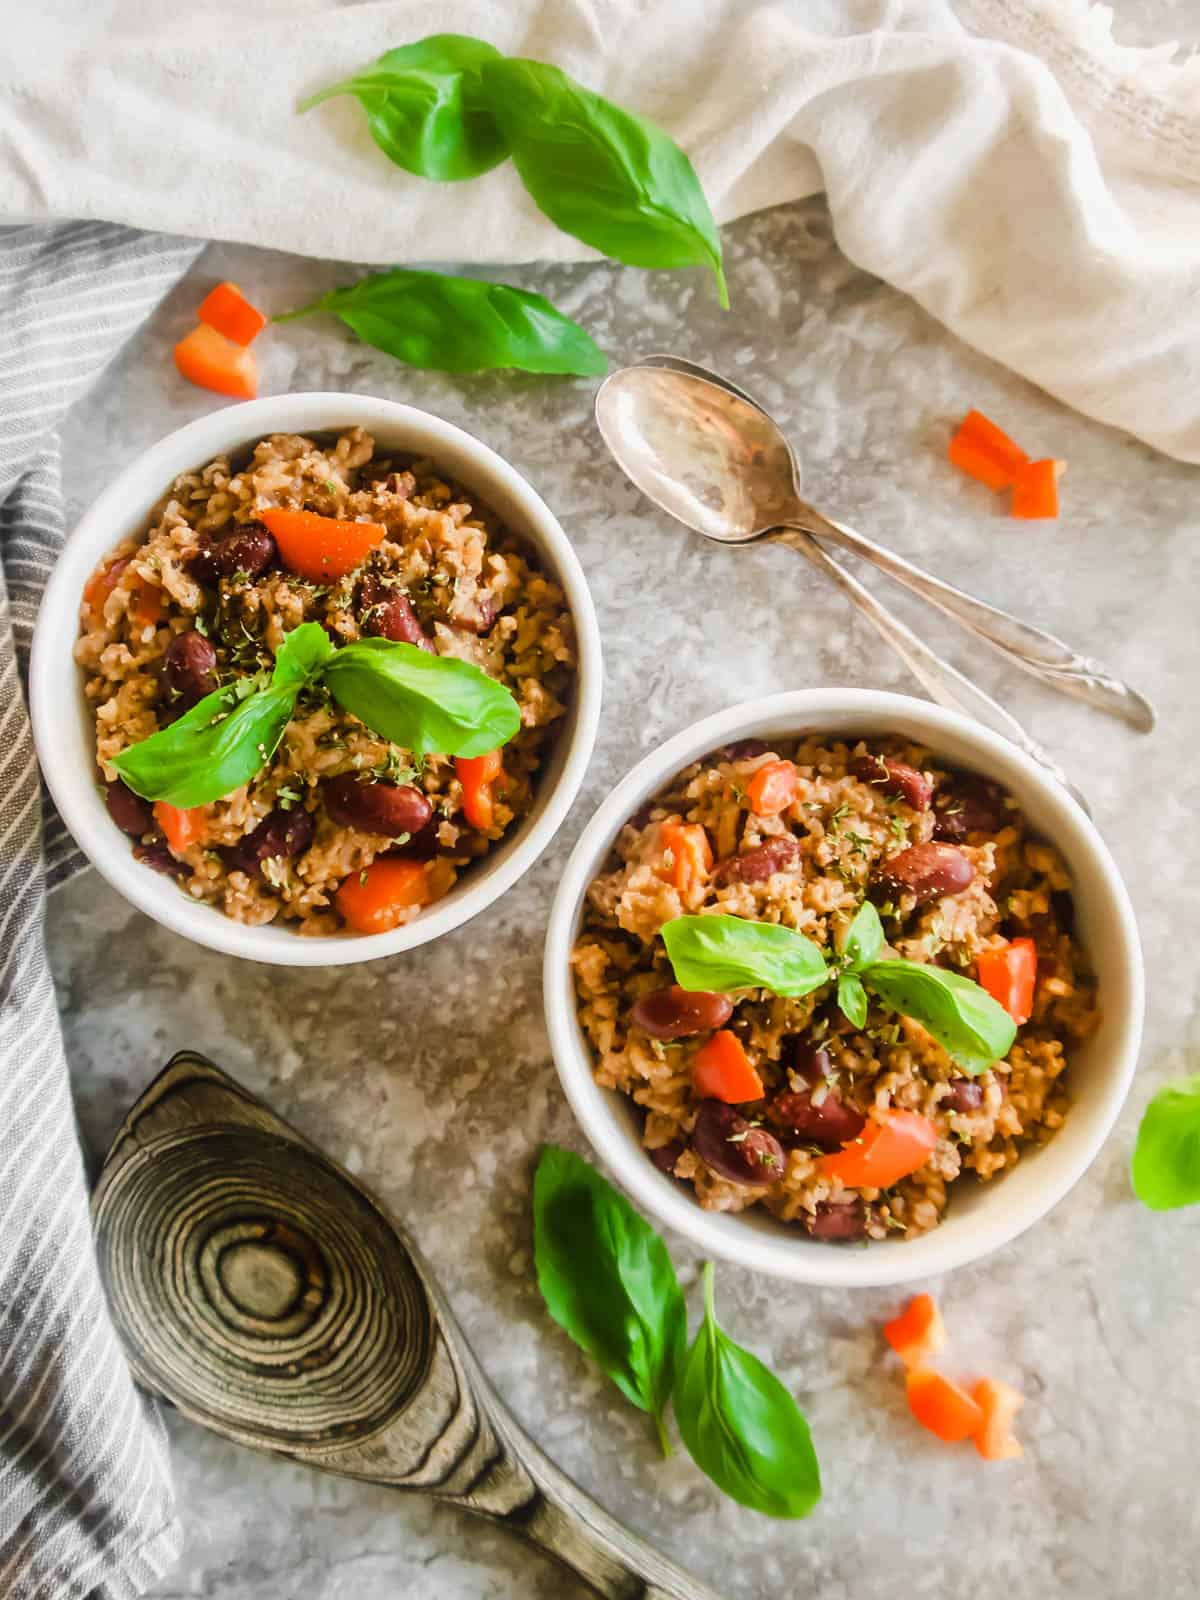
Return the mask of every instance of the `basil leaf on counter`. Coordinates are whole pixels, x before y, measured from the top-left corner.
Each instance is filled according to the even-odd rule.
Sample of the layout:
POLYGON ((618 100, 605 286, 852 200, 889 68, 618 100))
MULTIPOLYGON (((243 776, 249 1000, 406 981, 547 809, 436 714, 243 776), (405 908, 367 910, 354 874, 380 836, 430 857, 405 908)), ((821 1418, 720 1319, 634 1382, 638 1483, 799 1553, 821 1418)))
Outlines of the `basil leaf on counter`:
POLYGON ((1200 1074, 1163 1087, 1153 1097, 1142 1116, 1132 1162, 1133 1188, 1142 1204, 1155 1211, 1169 1210, 1200 1203, 1200 1074))
POLYGON ((842 948, 842 955, 851 972, 855 972, 868 965, 877 961, 885 943, 884 930, 877 910, 870 901, 864 901, 849 926, 842 948))
POLYGON ((598 1363, 632 1403, 654 1416, 665 1454, 669 1452, 663 1418, 686 1342, 686 1314, 682 1292, 664 1242, 609 1183, 585 1161, 565 1148, 545 1146, 539 1159, 534 1186, 535 1261, 539 1288, 551 1315, 578 1345, 598 1363))
POLYGON ((584 329, 559 312, 540 294, 482 280, 398 268, 328 293, 306 306, 273 318, 282 323, 323 311, 340 317, 362 341, 414 367, 453 372, 514 368, 536 373, 595 376, 606 371, 607 359, 584 329))
POLYGON ((732 1341, 717 1325, 714 1308, 712 1263, 704 1264, 704 1320, 682 1364, 675 1386, 674 1404, 681 1435, 693 1459, 721 1490, 742 1505, 776 1518, 806 1517, 821 1498, 820 1470, 807 1424, 793 1397, 758 1359, 732 1341))
POLYGON ((366 113, 372 138, 392 162, 419 176, 438 181, 458 181, 483 174, 507 158, 508 147, 484 99, 478 69, 484 61, 501 59, 498 51, 485 41, 457 34, 438 34, 390 51, 359 72, 308 97, 298 108, 301 113, 336 96, 355 95, 366 113))
POLYGON ((466 757, 482 756, 506 744, 520 729, 519 706, 510 691, 474 665, 449 656, 434 656, 413 645, 371 637, 337 648, 324 670, 323 679, 335 701, 381 737, 418 755, 433 753, 466 757))
POLYGON ((1016 1025, 1011 1016, 981 986, 958 974, 936 966, 893 958, 867 966, 858 974, 868 991, 890 1008, 917 1021, 938 1041, 957 1064, 970 1074, 979 1074, 1006 1056, 1016 1036, 1016 1025))
POLYGON ((718 232, 702 188, 687 155, 661 129, 584 88, 557 67, 529 59, 506 58, 482 63, 482 87, 525 186, 540 209, 556 226, 616 260, 648 269, 708 265, 714 274, 721 306, 729 305, 718 232))
POLYGON ((801 997, 820 987, 832 976, 820 947, 800 933, 786 927, 720 914, 680 917, 665 923, 660 931, 678 984, 684 989, 723 992, 760 986, 785 997, 801 997))
POLYGON ((850 971, 841 973, 838 979, 837 990, 837 1000, 840 1010, 855 1027, 861 1029, 866 1025, 869 1001, 863 984, 858 975, 850 971))
POLYGON ((127 786, 145 799, 165 802, 183 809, 210 803, 247 784, 272 757, 292 715, 299 692, 333 654, 333 647, 319 624, 306 623, 289 633, 281 644, 269 684, 247 677, 210 693, 175 722, 117 756, 112 763, 127 786))

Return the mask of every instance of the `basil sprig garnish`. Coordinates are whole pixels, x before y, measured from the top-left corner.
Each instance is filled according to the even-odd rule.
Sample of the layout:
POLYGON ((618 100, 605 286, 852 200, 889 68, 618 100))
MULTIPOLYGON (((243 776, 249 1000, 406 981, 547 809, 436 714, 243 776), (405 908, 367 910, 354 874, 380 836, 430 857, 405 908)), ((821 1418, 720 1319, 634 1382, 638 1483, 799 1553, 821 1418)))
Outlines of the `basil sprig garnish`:
POLYGON ((323 312, 338 316, 361 340, 413 367, 454 372, 510 368, 545 374, 599 375, 607 369, 606 357, 583 328, 559 312, 541 294, 483 280, 408 269, 395 269, 330 292, 308 305, 274 318, 279 323, 323 312))
POLYGON ((727 1336, 715 1320, 713 1264, 706 1263, 703 1271, 704 1319, 681 1367, 675 1386, 674 1404, 681 1435, 692 1458, 723 1491, 740 1504, 777 1518, 807 1517, 821 1497, 820 1469, 806 1421, 792 1396, 762 1362, 727 1336))
POLYGON ((690 160, 679 146, 655 125, 584 88, 557 67, 536 60, 503 58, 485 62, 480 69, 483 87, 525 187, 544 214, 561 229, 616 260, 644 268, 710 267, 722 307, 729 303, 716 224, 690 160))
POLYGON ((127 786, 140 796, 184 809, 208 804, 249 782, 273 755, 291 718, 300 689, 315 679, 335 650, 319 623, 305 623, 288 634, 282 642, 270 679, 244 678, 210 693, 173 723, 115 757, 112 763, 127 786))
POLYGON ((552 1316, 634 1404, 654 1417, 665 1455, 670 1453, 664 1418, 685 1344, 686 1316, 682 1292, 664 1242, 595 1169, 568 1149, 547 1145, 540 1158, 534 1184, 535 1263, 539 1288, 552 1316))
POLYGON ((457 181, 483 174, 507 158, 508 146, 483 96, 479 70, 484 61, 501 59, 499 51, 483 40, 455 34, 439 34, 390 51, 352 77, 315 93, 298 106, 301 113, 335 96, 355 95, 366 113, 371 136, 392 162, 419 176, 440 181, 457 181))
POLYGON ((485 754, 506 744, 520 728, 520 711, 510 691, 469 662, 432 655, 406 643, 370 638, 336 649, 319 623, 302 624, 283 638, 271 675, 242 678, 209 694, 174 723, 118 755, 113 763, 123 781, 141 797, 186 808, 208 804, 249 782, 273 757, 303 689, 322 680, 335 700, 380 737, 420 755, 432 753, 467 757, 485 754))
POLYGON ((1132 1162, 1132 1181, 1137 1198, 1151 1210, 1170 1210, 1200 1203, 1200 1074, 1163 1086, 1153 1097, 1142 1116, 1132 1162))
POLYGON ((879 960, 886 941, 876 907, 864 901, 847 931, 841 954, 831 962, 820 947, 794 929, 723 915, 677 917, 660 929, 677 982, 685 989, 722 992, 756 986, 787 997, 804 996, 836 980, 839 1005, 854 1027, 866 1024, 868 993, 885 1006, 922 1024, 963 1071, 977 1075, 1008 1055, 1016 1035, 1016 1025, 1009 1013, 978 984, 944 968, 897 958, 879 960))
POLYGON ((774 1517, 804 1517, 820 1499, 820 1473, 807 1425, 792 1396, 757 1358, 731 1340, 717 1325, 713 1303, 713 1268, 704 1269, 705 1317, 689 1350, 686 1346, 686 1310, 682 1291, 663 1240, 595 1169, 572 1152, 550 1145, 540 1155, 534 1186, 535 1261, 539 1287, 551 1315, 636 1406, 654 1416, 664 1454, 670 1454, 664 1414, 672 1403, 681 1435, 696 1464, 726 1493, 742 1504, 774 1517))

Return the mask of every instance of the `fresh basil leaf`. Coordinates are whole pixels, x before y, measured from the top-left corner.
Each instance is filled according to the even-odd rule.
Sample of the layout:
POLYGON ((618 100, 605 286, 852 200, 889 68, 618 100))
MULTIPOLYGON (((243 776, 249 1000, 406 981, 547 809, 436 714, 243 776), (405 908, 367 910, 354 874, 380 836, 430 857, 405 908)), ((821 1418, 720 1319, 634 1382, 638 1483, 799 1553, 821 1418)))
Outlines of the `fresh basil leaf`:
POLYGON ((682 916, 666 923, 660 931, 678 984, 685 989, 724 992, 750 987, 762 987, 782 996, 801 997, 820 987, 832 977, 820 947, 796 931, 776 924, 754 922, 728 915, 682 916))
POLYGON ((419 176, 438 181, 457 181, 483 174, 507 158, 508 148, 483 96, 478 69, 484 61, 501 59, 498 51, 485 41, 457 34, 438 34, 390 51, 353 76, 309 96, 298 108, 301 113, 335 96, 354 95, 367 113, 368 127, 375 142, 394 163, 419 176))
POLYGON ((877 910, 871 901, 864 901, 849 926, 842 949, 843 956, 851 971, 857 971, 861 968, 877 961, 885 943, 883 927, 877 910))
POLYGON ((436 753, 469 758, 485 754, 507 743, 520 730, 520 710, 511 692, 474 665, 449 656, 434 656, 410 644, 370 637, 337 649, 324 671, 324 681, 337 703, 382 737, 418 755, 436 753))
POLYGON ((665 1454, 668 1450, 663 1418, 686 1340, 686 1313, 682 1292, 663 1240, 598 1172, 571 1151, 552 1145, 542 1149, 534 1184, 535 1261, 539 1287, 551 1315, 579 1346, 597 1362, 633 1404, 655 1416, 665 1454))
POLYGON ((535 60, 506 58, 481 64, 483 89, 526 188, 542 212, 561 229, 614 259, 644 268, 674 268, 703 264, 714 272, 721 306, 728 306, 720 240, 707 200, 688 157, 661 129, 582 87, 558 68, 535 60))
POLYGON ((606 370, 606 358, 584 329, 560 313, 542 295, 483 280, 398 268, 330 292, 309 305, 274 318, 281 323, 322 311, 340 317, 361 340, 413 367, 453 372, 511 368, 546 374, 598 375, 606 370))
POLYGON ((848 1020, 857 1028, 861 1029, 866 1025, 868 1010, 868 998, 861 979, 854 972, 844 972, 839 976, 837 988, 837 999, 839 1007, 848 1020))
POLYGON ((1169 1210, 1200 1203, 1200 1074, 1165 1086, 1155 1094, 1142 1116, 1132 1162, 1132 1181, 1137 1198, 1152 1211, 1169 1210))
POLYGON ((979 1074, 1006 1056, 1014 1040, 1017 1026, 1010 1015, 979 985, 961 975, 936 966, 899 959, 876 962, 858 973, 867 989, 890 1008, 917 1021, 941 1044, 957 1065, 972 1074, 979 1074))
POLYGON ((704 1267, 705 1318, 680 1368, 673 1395, 676 1416, 685 1445, 698 1466, 731 1498, 752 1509, 776 1518, 799 1518, 808 1515, 821 1498, 819 1466, 807 1424, 793 1397, 757 1358, 731 1340, 717 1325, 714 1308, 712 1263, 704 1267))
POLYGON ((209 694, 170 725, 118 755, 113 763, 124 783, 142 797, 186 809, 210 803, 247 784, 272 757, 290 720, 300 689, 317 674, 335 650, 319 624, 309 622, 287 634, 280 645, 269 686, 254 678, 242 678, 209 694))

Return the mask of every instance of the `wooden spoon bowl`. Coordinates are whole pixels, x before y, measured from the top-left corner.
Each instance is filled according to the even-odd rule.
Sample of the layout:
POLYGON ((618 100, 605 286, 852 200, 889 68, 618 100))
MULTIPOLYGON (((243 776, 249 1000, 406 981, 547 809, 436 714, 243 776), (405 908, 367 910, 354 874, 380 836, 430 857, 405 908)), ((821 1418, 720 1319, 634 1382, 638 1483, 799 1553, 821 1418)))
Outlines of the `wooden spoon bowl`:
POLYGON ((545 1457, 514 1420, 483 1376, 425 1262, 407 1234, 356 1181, 212 1063, 186 1051, 173 1058, 128 1114, 107 1157, 92 1205, 98 1254, 116 1325, 138 1380, 193 1420, 226 1437, 336 1473, 437 1495, 513 1528, 575 1572, 595 1593, 618 1600, 716 1600, 712 1593, 615 1521, 545 1457))

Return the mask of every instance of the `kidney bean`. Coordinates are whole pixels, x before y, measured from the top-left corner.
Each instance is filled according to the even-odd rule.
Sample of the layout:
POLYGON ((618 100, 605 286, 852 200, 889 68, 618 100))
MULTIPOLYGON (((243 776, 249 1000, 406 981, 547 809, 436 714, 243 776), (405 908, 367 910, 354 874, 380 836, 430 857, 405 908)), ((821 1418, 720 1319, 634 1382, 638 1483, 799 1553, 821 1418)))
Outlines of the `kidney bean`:
POLYGON ((433 643, 425 632, 407 595, 399 589, 384 582, 378 573, 368 573, 359 585, 358 598, 361 631, 365 636, 378 637, 414 645, 430 653, 434 652, 433 643))
POLYGON ((404 834, 416 835, 429 823, 433 814, 431 804, 422 792, 413 786, 362 780, 354 773, 347 773, 324 781, 321 790, 326 809, 335 822, 343 826, 394 837, 404 834))
POLYGON ((782 1064, 787 1071, 795 1074, 814 1087, 825 1080, 832 1070, 832 1059, 828 1051, 816 1045, 803 1034, 792 1034, 785 1039, 782 1054, 782 1064))
POLYGON ((865 1205, 860 1196, 848 1201, 824 1201, 817 1204, 815 1215, 801 1211, 798 1219, 813 1238, 828 1242, 852 1242, 862 1239, 866 1234, 867 1216, 865 1205))
POLYGON ((685 1148, 683 1142, 679 1140, 674 1140, 649 1152, 651 1160, 659 1170, 669 1176, 673 1176, 675 1165, 685 1148))
POLYGON ((878 869, 878 877, 886 885, 898 891, 913 893, 919 905, 944 896, 959 894, 975 879, 974 867, 963 853, 949 844, 932 842, 914 845, 883 862, 878 869))
POLYGON ((311 844, 315 830, 314 818, 305 810, 298 808, 287 811, 277 808, 225 853, 228 865, 253 877, 262 877, 262 865, 269 859, 290 859, 303 853, 311 844))
POLYGON ((832 1091, 827 1091, 818 1104, 814 1104, 812 1089, 799 1092, 785 1092, 777 1096, 772 1103, 770 1113, 773 1123, 793 1139, 804 1144, 814 1144, 827 1151, 838 1150, 845 1143, 857 1137, 865 1124, 865 1118, 856 1108, 847 1105, 832 1091))
POLYGON ((191 560, 191 571, 199 581, 214 586, 222 579, 242 572, 251 580, 257 578, 271 566, 277 555, 275 539, 261 523, 250 522, 201 548, 191 560))
POLYGON ((869 754, 854 758, 849 765, 853 774, 872 786, 881 788, 885 793, 902 798, 915 810, 929 809, 933 794, 933 787, 925 774, 910 765, 882 756, 869 754))
POLYGON ((155 827, 151 804, 128 788, 122 780, 116 779, 106 785, 105 800, 109 815, 119 829, 132 837, 140 837, 155 827))
POLYGON ((176 710, 188 709, 217 687, 217 658, 216 651, 210 640, 194 629, 190 629, 173 636, 164 656, 163 674, 176 710))
POLYGON ((767 753, 769 746, 761 739, 747 738, 719 748, 706 758, 706 762, 713 763, 752 759, 759 757, 767 753))
POLYGON ((704 991, 686 991, 677 984, 641 995, 632 1007, 631 1018, 635 1026, 657 1040, 671 1040, 688 1037, 708 1030, 721 1028, 733 1013, 733 1003, 723 994, 704 991))
POLYGON ((719 1176, 732 1182, 745 1185, 764 1186, 783 1176, 784 1156, 781 1144, 768 1130, 750 1123, 732 1106, 713 1099, 701 1100, 692 1137, 692 1147, 709 1168, 719 1176))
POLYGON ((636 810, 626 821, 624 825, 639 832, 649 825, 654 808, 653 802, 647 802, 636 810))
POLYGON ((950 1093, 942 1099, 941 1104, 945 1109, 962 1113, 970 1113, 980 1109, 984 1101, 984 1087, 975 1079, 960 1076, 949 1081, 950 1093))
POLYGON ((491 595, 485 592, 481 592, 476 595, 471 609, 452 618, 457 625, 481 636, 486 634, 494 624, 497 612, 495 603, 491 595))
POLYGON ((191 868, 176 859, 164 843, 152 843, 148 845, 137 844, 133 851, 135 859, 153 869, 178 879, 187 878, 191 873, 191 868))
POLYGON ((1003 791, 995 783, 972 774, 962 774, 954 776, 945 787, 939 789, 932 800, 935 816, 934 839, 953 843, 962 842, 972 833, 995 834, 1004 824, 1006 817, 1003 791))
POLYGON ((719 863, 714 870, 714 878, 719 883, 741 882, 748 883, 764 882, 777 872, 787 870, 800 858, 800 842, 790 833, 770 838, 758 846, 739 855, 730 857, 719 863))
POLYGON ((444 847, 438 837, 442 819, 436 814, 432 814, 425 825, 411 834, 409 838, 391 848, 389 854, 413 860, 432 860, 444 851, 444 847))

